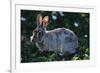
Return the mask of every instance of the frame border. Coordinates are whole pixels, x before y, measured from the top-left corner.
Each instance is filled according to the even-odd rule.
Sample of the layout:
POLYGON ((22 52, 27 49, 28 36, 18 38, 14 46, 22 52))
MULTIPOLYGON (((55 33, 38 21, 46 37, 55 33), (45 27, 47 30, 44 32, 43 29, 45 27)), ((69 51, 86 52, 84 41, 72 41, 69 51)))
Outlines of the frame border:
MULTIPOLYGON (((51 7, 64 8, 70 8, 83 9, 91 9, 95 10, 95 7, 91 7, 87 8, 83 7, 79 6, 81 7, 74 6, 76 7, 64 6, 65 7, 61 6, 51 6, 43 5, 39 5, 25 4, 15 4, 15 63, 14 61, 15 65, 14 63, 15 67, 14 68, 12 61, 13 63, 13 56, 12 58, 13 53, 12 52, 13 52, 12 47, 12 40, 13 42, 12 37, 13 37, 12 30, 12 17, 13 19, 12 15, 13 11, 12 7, 12 3, 11 2, 10 9, 10 17, 11 15, 10 20, 10 25, 11 23, 10 28, 11 28, 10 31, 10 42, 11 40, 10 45, 10 49, 11 47, 10 51, 11 53, 10 54, 11 58, 9 59, 11 60, 10 63, 11 72, 14 73, 12 72, 16 72, 17 68, 16 67, 16 6, 19 5, 32 6, 38 6, 47 7, 51 7)), ((89 26, 89 30, 90 32, 90 28, 89 26)), ((89 37, 89 39, 90 39, 90 38, 89 37)), ((90 40, 89 41, 90 43, 90 40)))

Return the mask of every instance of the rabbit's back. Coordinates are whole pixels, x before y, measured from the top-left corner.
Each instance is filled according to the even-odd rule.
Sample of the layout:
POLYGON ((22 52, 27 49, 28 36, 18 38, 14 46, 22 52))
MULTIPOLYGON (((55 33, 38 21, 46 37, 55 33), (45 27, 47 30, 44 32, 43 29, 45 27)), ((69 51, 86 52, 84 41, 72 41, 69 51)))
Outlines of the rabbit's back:
POLYGON ((76 49, 78 45, 78 41, 76 36, 71 30, 64 28, 57 28, 59 29, 50 30, 52 31, 47 31, 43 38, 43 43, 42 41, 43 47, 42 45, 43 50, 53 51, 60 52, 67 52, 65 51, 72 53, 76 52, 75 51, 75 47, 76 49))

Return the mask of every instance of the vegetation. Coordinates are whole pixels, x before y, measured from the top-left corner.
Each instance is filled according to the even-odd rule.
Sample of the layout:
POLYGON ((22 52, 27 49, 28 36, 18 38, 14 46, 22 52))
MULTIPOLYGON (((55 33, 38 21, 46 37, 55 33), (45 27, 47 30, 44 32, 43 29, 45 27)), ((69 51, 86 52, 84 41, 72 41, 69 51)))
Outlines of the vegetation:
POLYGON ((36 47, 34 43, 30 43, 30 36, 32 35, 32 31, 36 28, 37 25, 36 18, 38 14, 42 14, 44 16, 48 15, 49 17, 49 25, 47 26, 47 30, 51 30, 55 28, 62 27, 68 28, 69 29, 73 31, 74 31, 74 33, 78 36, 79 42, 79 47, 76 49, 80 52, 79 53, 73 56, 71 56, 67 55, 67 59, 65 60, 89 60, 90 54, 89 49, 90 51, 89 42, 89 36, 90 38, 89 31, 89 13, 80 13, 76 12, 78 13, 72 12, 62 12, 46 11, 41 11, 25 10, 21 10, 21 61, 22 63, 33 62, 37 62, 54 61, 63 61, 62 57, 60 56, 56 56, 54 52, 42 52, 44 53, 39 52, 37 47, 36 47))

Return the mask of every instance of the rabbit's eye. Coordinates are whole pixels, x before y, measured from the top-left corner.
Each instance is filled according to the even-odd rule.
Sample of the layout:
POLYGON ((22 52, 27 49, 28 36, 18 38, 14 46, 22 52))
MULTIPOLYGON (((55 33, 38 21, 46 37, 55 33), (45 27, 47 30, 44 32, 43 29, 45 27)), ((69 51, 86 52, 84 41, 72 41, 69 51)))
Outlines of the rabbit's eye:
POLYGON ((41 32, 39 32, 38 34, 40 37, 41 33, 41 32))
POLYGON ((38 35, 38 36, 42 37, 43 36, 43 32, 39 32, 38 35))

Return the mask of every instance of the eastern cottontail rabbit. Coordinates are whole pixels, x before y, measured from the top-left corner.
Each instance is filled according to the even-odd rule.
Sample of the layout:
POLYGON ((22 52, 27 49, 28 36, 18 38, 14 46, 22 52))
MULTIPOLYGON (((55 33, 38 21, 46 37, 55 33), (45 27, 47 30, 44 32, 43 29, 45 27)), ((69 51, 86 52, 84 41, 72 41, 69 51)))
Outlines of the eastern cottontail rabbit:
POLYGON ((60 54, 62 53, 63 55, 66 51, 67 52, 71 54, 75 53, 76 51, 77 46, 78 48, 78 39, 76 35, 75 36, 74 32, 68 29, 64 28, 58 28, 53 30, 47 31, 46 28, 48 24, 49 18, 50 17, 46 16, 42 19, 42 15, 38 15, 37 18, 37 27, 34 31, 33 29, 33 33, 31 34, 33 34, 30 38, 31 42, 34 41, 36 45, 39 49, 41 51, 52 51, 57 53, 60 54))

